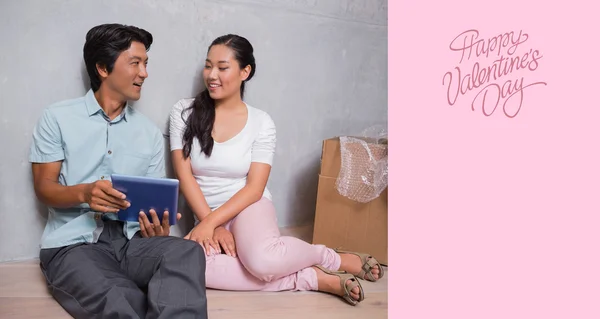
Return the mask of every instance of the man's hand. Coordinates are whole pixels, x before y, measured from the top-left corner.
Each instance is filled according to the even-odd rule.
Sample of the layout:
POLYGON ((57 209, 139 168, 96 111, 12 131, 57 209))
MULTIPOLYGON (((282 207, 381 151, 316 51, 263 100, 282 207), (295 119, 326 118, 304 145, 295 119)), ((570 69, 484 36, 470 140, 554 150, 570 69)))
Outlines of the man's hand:
POLYGON ((93 183, 86 184, 83 193, 83 202, 88 203, 91 209, 98 212, 111 213, 116 213, 121 209, 125 209, 131 205, 125 200, 126 196, 112 187, 112 183, 106 180, 100 180, 93 183))
MULTIPOLYGON (((160 221, 155 211, 152 208, 149 213, 153 222, 151 223, 144 212, 140 212, 138 219, 140 227, 141 234, 143 238, 148 238, 156 236, 169 236, 170 232, 169 216, 169 212, 165 211, 163 214, 162 223, 160 221)), ((181 218, 181 214, 177 212, 177 222, 181 218)))
POLYGON ((219 244, 223 249, 227 255, 232 257, 236 257, 235 243, 233 234, 222 226, 220 226, 215 229, 213 237, 213 241, 219 244))

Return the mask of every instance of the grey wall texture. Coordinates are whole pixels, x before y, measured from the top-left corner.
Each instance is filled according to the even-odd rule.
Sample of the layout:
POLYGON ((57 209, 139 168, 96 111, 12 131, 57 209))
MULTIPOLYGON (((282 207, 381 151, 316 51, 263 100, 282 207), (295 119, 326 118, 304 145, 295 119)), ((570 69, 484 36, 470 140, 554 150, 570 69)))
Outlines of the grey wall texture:
MULTIPOLYGON (((150 51, 149 76, 145 83, 142 97, 134 106, 150 118, 167 134, 169 111, 177 100, 194 96, 202 87, 200 76, 208 45, 215 37, 228 33, 236 33, 248 38, 255 48, 257 73, 247 87, 246 103, 268 112, 276 122, 278 142, 274 165, 268 185, 273 195, 280 226, 302 225, 313 222, 314 216, 322 140, 334 136, 360 134, 364 128, 377 124, 387 125, 387 0, 231 0, 208 1, 174 0, 99 0, 95 1, 55 0, 0 0, 0 213, 0 261, 22 260, 38 257, 40 239, 46 220, 46 208, 36 200, 32 184, 31 167, 27 160, 32 130, 44 108, 51 103, 84 95, 90 85, 83 65, 82 50, 86 32, 95 25, 112 22, 135 25, 146 29, 153 34, 155 41, 150 51)), ((174 235, 183 236, 191 226, 191 214, 184 210, 185 219, 172 230, 174 235)))

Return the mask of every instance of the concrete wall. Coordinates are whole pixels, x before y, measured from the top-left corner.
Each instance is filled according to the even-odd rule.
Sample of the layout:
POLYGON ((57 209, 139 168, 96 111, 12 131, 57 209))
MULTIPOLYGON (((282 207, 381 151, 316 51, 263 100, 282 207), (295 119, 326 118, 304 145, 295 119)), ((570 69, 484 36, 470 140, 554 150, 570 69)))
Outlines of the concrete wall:
MULTIPOLYGON (((167 133, 168 112, 179 98, 193 97, 200 88, 200 72, 207 47, 215 37, 228 33, 237 33, 249 39, 255 48, 258 72, 247 88, 246 102, 270 113, 278 127, 278 146, 274 166, 268 186, 273 194, 280 226, 308 224, 313 220, 322 139, 338 135, 359 133, 368 126, 381 123, 387 125, 387 1, 379 0, 285 0, 222 0, 218 1, 112 0, 80 1, 50 0, 0 0, 0 167, 0 261, 34 258, 38 255, 40 238, 45 224, 46 210, 35 198, 32 185, 31 168, 27 160, 32 130, 44 107, 54 102, 83 95, 89 87, 83 63, 82 49, 86 32, 94 25, 111 22, 137 25, 153 33, 155 41, 150 51, 149 77, 144 86, 142 97, 135 105, 167 133)), ((181 236, 190 226, 189 218, 173 232, 181 236)))

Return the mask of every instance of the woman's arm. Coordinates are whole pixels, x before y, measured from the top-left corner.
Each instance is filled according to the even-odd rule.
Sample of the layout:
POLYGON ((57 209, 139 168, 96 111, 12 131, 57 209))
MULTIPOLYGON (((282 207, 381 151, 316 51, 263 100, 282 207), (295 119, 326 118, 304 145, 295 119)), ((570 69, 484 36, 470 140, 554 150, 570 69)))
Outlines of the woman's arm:
POLYGON ((208 224, 210 227, 215 228, 231 220, 247 207, 261 199, 268 180, 271 168, 271 165, 257 162, 253 162, 250 167, 247 179, 246 185, 220 207, 216 209, 214 213, 207 216, 201 222, 208 224))
MULTIPOLYGON (((211 210, 201 190, 201 189, 192 173, 190 158, 184 159, 182 149, 176 149, 171 152, 173 165, 176 176, 180 183, 180 189, 187 203, 194 213, 198 220, 203 221, 211 212, 211 210)), ((215 228, 220 225, 221 224, 215 226, 215 228)))
POLYGON ((180 190, 194 214, 200 221, 210 214, 211 210, 207 203, 205 198, 195 178, 192 173, 191 162, 191 156, 186 159, 183 155, 183 142, 182 137, 185 130, 185 123, 183 119, 187 115, 185 110, 189 106, 190 102, 185 100, 179 100, 173 107, 170 113, 169 124, 170 142, 172 163, 175 174, 180 183, 180 190))
MULTIPOLYGON (((190 240, 195 241, 202 245, 207 253, 214 249, 216 252, 220 250, 219 246, 212 240, 214 234, 214 230, 221 225, 209 226, 205 221, 211 215, 211 210, 203 194, 201 189, 192 173, 190 158, 184 159, 182 149, 176 149, 171 152, 173 165, 176 176, 180 182, 180 190, 183 194, 189 207, 191 208, 195 215, 201 222, 192 229, 184 238, 190 240)), ((232 253, 235 254, 235 249, 232 253)))

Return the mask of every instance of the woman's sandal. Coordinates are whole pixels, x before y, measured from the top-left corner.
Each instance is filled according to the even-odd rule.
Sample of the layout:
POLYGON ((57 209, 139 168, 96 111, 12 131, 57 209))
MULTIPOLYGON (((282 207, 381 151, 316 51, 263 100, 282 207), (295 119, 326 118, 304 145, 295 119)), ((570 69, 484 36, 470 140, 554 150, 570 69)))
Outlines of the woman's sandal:
POLYGON ((365 280, 374 282, 380 279, 384 276, 384 272, 383 268, 379 262, 375 258, 368 254, 346 251, 338 249, 334 249, 337 253, 342 254, 353 254, 357 256, 361 259, 362 265, 360 273, 355 277, 365 280), (375 266, 379 266, 379 278, 375 278, 371 272, 371 271, 375 266))
POLYGON ((360 302, 364 300, 364 291, 360 283, 354 275, 341 271, 331 271, 326 269, 319 265, 314 265, 319 269, 326 274, 331 275, 337 276, 340 280, 340 284, 344 291, 344 295, 340 297, 342 297, 345 301, 354 306, 355 306, 360 302), (355 287, 359 287, 359 299, 355 300, 350 294, 351 290, 355 288, 355 287), (347 283, 348 279, 352 282, 347 283))

